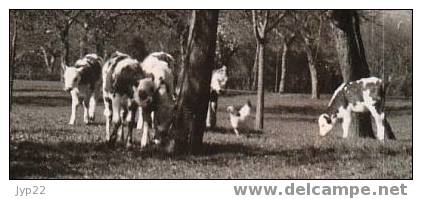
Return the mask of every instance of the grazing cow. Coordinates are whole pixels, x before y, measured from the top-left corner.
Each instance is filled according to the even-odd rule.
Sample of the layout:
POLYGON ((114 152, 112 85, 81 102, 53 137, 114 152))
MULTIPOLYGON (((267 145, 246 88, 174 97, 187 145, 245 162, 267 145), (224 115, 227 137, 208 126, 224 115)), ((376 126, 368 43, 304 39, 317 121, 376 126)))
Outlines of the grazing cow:
MULTIPOLYGON (((174 77, 173 71, 174 59, 171 55, 163 52, 155 52, 150 54, 145 58, 141 64, 143 70, 147 75, 151 75, 154 77, 154 81, 156 90, 156 102, 155 111, 154 109, 151 116, 153 123, 153 127, 158 134, 155 138, 160 137, 159 135, 163 135, 168 129, 170 125, 171 121, 172 112, 174 108, 175 100, 174 77)), ((139 114, 138 123, 137 129, 142 129, 142 120, 144 119, 141 114, 139 114)), ((155 144, 160 140, 154 139, 155 144)), ((143 110, 140 108, 140 112, 143 110)))
POLYGON ((210 99, 207 114, 206 123, 206 127, 210 127, 212 128, 216 126, 216 116, 218 97, 224 91, 228 78, 227 71, 227 67, 225 66, 220 67, 222 68, 217 69, 212 72, 211 84, 211 88, 210 99))
MULTIPOLYGON (((154 107, 154 99, 155 91, 154 78, 146 75, 142 69, 140 64, 137 60, 132 58, 128 55, 119 52, 115 52, 105 64, 103 67, 103 95, 105 108, 104 113, 106 120, 106 138, 110 144, 115 144, 119 133, 121 138, 123 135, 123 131, 122 120, 126 119, 128 123, 128 129, 126 141, 126 147, 130 147, 132 144, 132 133, 135 123, 135 118, 138 107, 142 107, 144 119, 148 114, 149 116, 154 107)), ((144 130, 142 136, 141 143, 141 147, 146 146, 149 126, 153 121, 145 119, 143 121, 144 130)))
POLYGON ((102 59, 95 54, 87 54, 86 56, 76 61, 75 66, 67 66, 63 64, 64 70, 64 89, 66 92, 70 92, 72 99, 72 110, 70 119, 69 124, 75 124, 75 120, 76 109, 79 104, 81 99, 84 110, 84 123, 86 124, 90 123, 94 121, 94 117, 96 104, 97 99, 99 95, 101 84, 101 75, 102 59))
POLYGON ((389 139, 396 139, 387 120, 385 117, 384 107, 385 101, 385 94, 381 78, 371 77, 369 78, 363 78, 359 80, 346 83, 344 83, 337 88, 332 97, 328 105, 328 113, 325 113, 320 116, 318 121, 319 125, 319 135, 324 136, 331 131, 336 122, 340 117, 343 121, 342 125, 343 131, 343 138, 347 138, 352 117, 352 112, 365 112, 369 111, 375 120, 377 128, 377 132, 376 136, 378 140, 384 140, 385 130, 389 139))
POLYGON ((229 114, 230 118, 230 122, 233 129, 237 137, 238 135, 239 137, 239 128, 243 128, 248 121, 249 120, 247 120, 250 115, 251 109, 251 102, 248 100, 246 104, 245 104, 239 109, 234 108, 234 106, 231 106, 227 107, 227 110, 229 114))

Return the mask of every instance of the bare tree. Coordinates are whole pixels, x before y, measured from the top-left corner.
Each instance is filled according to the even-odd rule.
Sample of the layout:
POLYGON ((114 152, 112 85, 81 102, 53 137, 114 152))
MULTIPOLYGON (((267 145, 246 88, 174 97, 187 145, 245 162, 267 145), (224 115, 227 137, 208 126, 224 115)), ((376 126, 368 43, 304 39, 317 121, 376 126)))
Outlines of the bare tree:
MULTIPOLYGON (((339 62, 343 78, 343 82, 350 82, 361 78, 370 76, 369 68, 366 60, 364 46, 361 38, 359 17, 357 11, 353 10, 335 10, 330 12, 331 22, 335 39, 339 62)), ((370 114, 368 113, 361 114, 356 114, 357 121, 355 125, 356 129, 360 136, 365 137, 370 137, 375 138, 372 128, 370 114)))
POLYGON ((10 11, 10 18, 13 30, 11 34, 10 49, 9 55, 10 65, 11 67, 15 67, 14 66, 16 55, 16 43, 18 36, 18 27, 17 29, 18 23, 18 19, 17 13, 13 12, 15 11, 10 11))
POLYGON ((88 52, 88 46, 87 48, 88 42, 88 37, 90 28, 90 24, 88 22, 89 18, 91 17, 89 13, 87 12, 82 14, 84 19, 81 25, 82 25, 82 32, 80 36, 79 46, 80 58, 81 58, 87 54, 88 52))
POLYGON ((76 17, 79 15, 80 11, 76 10, 54 10, 56 11, 52 11, 54 17, 56 17, 55 24, 56 27, 59 32, 59 35, 62 47, 61 58, 61 63, 67 65, 68 65, 70 61, 69 58, 69 50, 70 46, 69 39, 69 32, 70 28, 75 21, 76 17))
MULTIPOLYGON (((289 52, 291 45, 293 42, 296 36, 296 32, 285 28, 286 32, 278 31, 278 29, 275 29, 276 34, 281 38, 282 42, 281 64, 281 74, 280 81, 277 81, 279 76, 277 73, 276 84, 278 84, 278 92, 280 93, 284 93, 285 91, 285 86, 287 70, 286 64, 287 62, 287 53, 289 52)), ((278 67, 277 70, 278 72, 278 67)))
POLYGON ((257 45, 256 58, 255 62, 257 63, 257 101, 256 114, 255 129, 259 130, 263 129, 263 125, 264 121, 263 122, 264 99, 264 71, 265 45, 267 38, 267 33, 273 29, 274 29, 277 24, 286 16, 286 12, 276 12, 270 17, 270 11, 266 10, 259 11, 253 10, 252 12, 252 16, 253 30, 255 37, 257 45))
POLYGON ((215 10, 211 11, 205 10, 197 11, 193 10, 191 15, 188 38, 183 67, 179 82, 180 92, 176 106, 176 112, 174 124, 173 137, 175 140, 175 149, 178 151, 183 151, 191 153, 199 153, 202 146, 203 135, 205 130, 205 122, 210 92, 211 73, 214 65, 218 19, 218 11, 215 10))
POLYGON ((322 27, 323 20, 322 16, 323 12, 309 11, 301 11, 300 20, 301 27, 299 29, 300 34, 304 42, 304 49, 307 59, 309 69, 311 78, 311 98, 315 99, 320 97, 320 93, 318 87, 318 75, 316 63, 320 42, 321 31, 322 27))

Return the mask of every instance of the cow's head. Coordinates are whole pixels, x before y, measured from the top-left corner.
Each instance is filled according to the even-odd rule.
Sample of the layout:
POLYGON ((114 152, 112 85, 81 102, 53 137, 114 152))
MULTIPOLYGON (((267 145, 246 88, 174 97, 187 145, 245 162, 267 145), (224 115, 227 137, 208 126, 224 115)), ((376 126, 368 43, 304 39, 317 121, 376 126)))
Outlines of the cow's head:
POLYGON ((154 81, 154 77, 149 76, 142 79, 138 80, 138 85, 134 87, 133 86, 134 94, 134 98, 138 105, 142 107, 143 108, 150 107, 154 101, 155 96, 156 92, 156 87, 154 81))
POLYGON ((320 136, 324 136, 331 131, 334 125, 334 120, 332 120, 328 114, 325 113, 321 115, 318 120, 319 128, 319 134, 320 136))
POLYGON ((228 106, 226 110, 227 110, 228 113, 234 113, 235 111, 235 110, 234 106, 228 106))
POLYGON ((223 92, 224 92, 228 78, 227 72, 227 68, 226 66, 222 66, 221 68, 214 71, 213 71, 212 75, 211 84, 211 89, 214 90, 219 94, 223 92))
POLYGON ((172 92, 169 87, 165 82, 161 80, 159 85, 156 91, 156 105, 155 110, 154 117, 156 124, 156 133, 155 144, 160 143, 168 138, 169 134, 170 127, 172 124, 175 111, 175 106, 176 102, 173 98, 172 92))
POLYGON ((79 82, 81 78, 81 76, 80 74, 83 69, 83 67, 78 67, 80 68, 75 67, 71 67, 63 64, 64 72, 64 90, 67 92, 69 92, 74 89, 78 87, 79 82))

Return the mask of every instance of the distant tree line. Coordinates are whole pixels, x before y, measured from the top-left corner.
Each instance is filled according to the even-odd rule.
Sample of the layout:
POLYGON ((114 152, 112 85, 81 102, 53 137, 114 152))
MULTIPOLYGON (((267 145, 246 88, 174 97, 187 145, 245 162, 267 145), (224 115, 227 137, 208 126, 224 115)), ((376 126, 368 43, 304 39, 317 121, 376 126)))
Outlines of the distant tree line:
MULTIPOLYGON (((320 93, 331 93, 343 80, 341 74, 331 23, 327 11, 306 11, 277 10, 265 11, 237 10, 233 11, 221 10, 219 14, 214 68, 224 65, 228 66, 230 78, 228 84, 228 88, 246 90, 257 90, 259 85, 263 85, 265 91, 285 93, 310 93, 313 98, 318 98, 320 93), (259 63, 266 64, 260 71, 259 63)), ((188 33, 190 10, 166 10, 160 11, 139 10, 10 10, 10 63, 11 79, 61 80, 61 63, 72 64, 85 53, 96 53, 105 58, 117 49, 141 60, 151 51, 165 51, 177 58, 178 67, 182 62, 188 33)), ((412 96, 412 11, 368 11, 358 11, 361 24, 360 30, 371 75, 383 78, 388 81, 388 94, 398 96, 412 96)))

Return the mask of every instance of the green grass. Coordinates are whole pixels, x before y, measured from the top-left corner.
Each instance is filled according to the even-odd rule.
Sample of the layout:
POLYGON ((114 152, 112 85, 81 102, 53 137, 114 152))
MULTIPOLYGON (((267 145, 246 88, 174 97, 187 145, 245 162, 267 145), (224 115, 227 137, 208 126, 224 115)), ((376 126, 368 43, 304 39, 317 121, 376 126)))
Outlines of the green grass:
MULTIPOLYGON (((334 132, 323 138, 318 137, 316 119, 323 110, 330 96, 322 96, 322 100, 310 100, 309 95, 291 94, 281 95, 268 93, 265 97, 265 116, 264 131, 261 133, 253 131, 244 132, 238 139, 229 128, 229 123, 225 108, 229 105, 241 105, 249 98, 255 105, 255 95, 233 95, 220 98, 218 112, 217 130, 206 132, 204 137, 205 147, 204 154, 193 156, 168 156, 164 154, 156 153, 152 150, 141 151, 137 148, 128 151, 121 147, 110 150, 103 142, 105 128, 102 114, 103 106, 99 105, 95 124, 87 126, 82 123, 82 109, 78 109, 77 125, 73 126, 67 125, 70 114, 70 96, 62 91, 59 82, 15 81, 10 116, 10 179, 53 178, 134 178, 138 179, 151 178, 246 178, 296 179, 351 178, 365 179, 380 178, 385 179, 394 178, 407 179, 412 178, 412 100, 394 99, 387 99, 387 116, 397 137, 397 141, 388 141, 381 143, 375 140, 359 138, 353 135, 346 139, 342 139, 339 127, 335 128, 334 132)), ((138 134, 135 139, 139 140, 138 134)))

